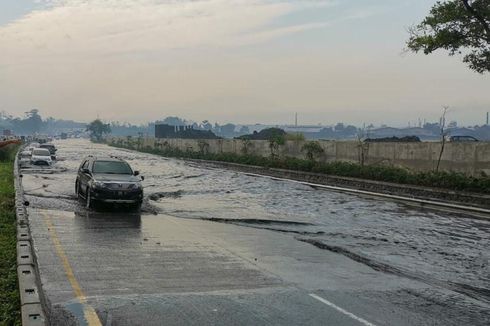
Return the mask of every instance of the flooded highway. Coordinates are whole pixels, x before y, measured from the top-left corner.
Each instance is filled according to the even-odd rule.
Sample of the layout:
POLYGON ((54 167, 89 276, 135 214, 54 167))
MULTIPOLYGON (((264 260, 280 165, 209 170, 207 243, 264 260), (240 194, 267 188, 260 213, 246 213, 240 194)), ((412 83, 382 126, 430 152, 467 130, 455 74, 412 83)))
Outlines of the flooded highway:
POLYGON ((47 301, 52 307, 53 324, 90 324, 93 316, 103 325, 217 325, 474 325, 489 325, 490 314, 490 221, 462 217, 457 214, 424 210, 391 201, 316 189, 306 185, 257 177, 197 163, 165 158, 76 139, 56 142, 59 161, 51 168, 23 169, 23 187, 28 201, 31 226, 47 301), (140 213, 121 208, 91 211, 75 196, 75 178, 81 159, 88 155, 114 155, 126 160, 144 176, 145 199, 140 213), (84 291, 83 297, 73 295, 73 280, 66 279, 59 258, 60 249, 72 268, 75 280, 84 291))

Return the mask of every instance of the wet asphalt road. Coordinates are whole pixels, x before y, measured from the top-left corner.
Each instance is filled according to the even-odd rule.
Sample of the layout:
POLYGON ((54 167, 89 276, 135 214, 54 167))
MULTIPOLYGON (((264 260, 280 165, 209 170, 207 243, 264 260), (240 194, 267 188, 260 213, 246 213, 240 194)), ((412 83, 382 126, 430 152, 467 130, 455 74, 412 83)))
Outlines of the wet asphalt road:
POLYGON ((59 161, 51 169, 24 169, 23 184, 29 206, 31 229, 43 284, 53 324, 64 325, 382 325, 488 325, 490 321, 490 222, 465 218, 452 214, 420 210, 397 203, 316 189, 298 184, 248 176, 240 173, 94 144, 84 140, 57 141, 59 161), (89 212, 76 198, 74 190, 76 171, 82 158, 88 154, 121 156, 145 176, 145 202, 140 213, 132 213, 123 208, 89 212))

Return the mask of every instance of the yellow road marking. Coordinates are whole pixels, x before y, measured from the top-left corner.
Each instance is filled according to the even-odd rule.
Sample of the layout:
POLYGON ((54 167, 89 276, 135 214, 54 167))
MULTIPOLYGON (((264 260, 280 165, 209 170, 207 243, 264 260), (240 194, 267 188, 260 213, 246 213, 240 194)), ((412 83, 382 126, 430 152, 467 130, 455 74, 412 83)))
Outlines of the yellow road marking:
POLYGON ((58 237, 52 220, 46 213, 41 213, 44 217, 45 224, 46 224, 57 254, 61 260, 64 269, 68 280, 72 287, 75 296, 83 306, 84 316, 89 326, 103 326, 96 312, 91 306, 87 304, 87 299, 80 285, 76 279, 72 268, 64 251, 60 241, 58 237))

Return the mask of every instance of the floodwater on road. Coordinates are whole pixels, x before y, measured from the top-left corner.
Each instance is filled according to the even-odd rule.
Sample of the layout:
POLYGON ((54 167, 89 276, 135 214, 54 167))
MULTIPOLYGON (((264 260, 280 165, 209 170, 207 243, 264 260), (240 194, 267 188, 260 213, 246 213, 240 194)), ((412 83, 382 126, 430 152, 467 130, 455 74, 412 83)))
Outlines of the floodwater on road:
POLYGON ((201 219, 219 223, 230 223, 277 232, 289 233, 299 241, 306 242, 321 249, 333 251, 381 271, 413 279, 458 293, 484 305, 490 304, 490 221, 466 218, 453 214, 419 209, 399 203, 349 194, 317 189, 301 184, 250 176, 238 172, 116 148, 77 139, 56 142, 59 158, 54 170, 47 169, 33 173, 24 170, 24 187, 27 198, 35 207, 79 212, 85 210, 82 203, 77 200, 74 189, 76 173, 82 158, 88 155, 114 155, 126 160, 145 177, 144 183, 145 201, 142 208, 143 212, 150 214, 160 213, 184 219, 201 219))

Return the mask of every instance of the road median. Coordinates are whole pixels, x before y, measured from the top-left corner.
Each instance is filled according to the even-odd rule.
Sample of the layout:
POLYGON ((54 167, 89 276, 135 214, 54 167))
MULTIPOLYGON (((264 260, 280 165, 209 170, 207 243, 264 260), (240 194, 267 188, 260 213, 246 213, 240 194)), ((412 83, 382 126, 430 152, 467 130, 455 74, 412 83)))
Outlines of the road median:
POLYGON ((22 176, 19 170, 19 164, 17 159, 15 159, 13 170, 15 195, 15 210, 17 229, 17 267, 18 285, 20 296, 20 305, 22 326, 41 326, 47 324, 42 302, 43 298, 42 288, 40 280, 36 256, 33 247, 32 239, 29 224, 28 213, 26 207, 27 203, 24 197, 24 193, 22 185, 22 176))
POLYGON ((359 190, 375 193, 386 194, 426 200, 434 200, 441 201, 445 203, 458 204, 466 206, 470 205, 477 208, 490 209, 490 195, 450 190, 419 186, 399 184, 394 183, 370 180, 348 177, 341 177, 316 173, 263 167, 216 161, 196 160, 192 160, 193 161, 226 168, 242 172, 262 175, 277 178, 282 178, 301 182, 314 183, 322 185, 340 187, 348 189, 359 190))

